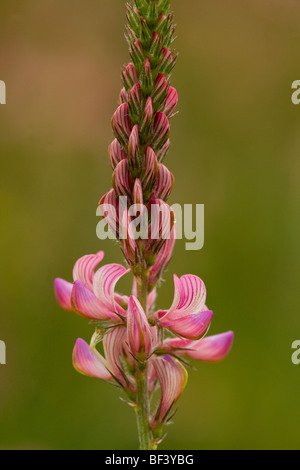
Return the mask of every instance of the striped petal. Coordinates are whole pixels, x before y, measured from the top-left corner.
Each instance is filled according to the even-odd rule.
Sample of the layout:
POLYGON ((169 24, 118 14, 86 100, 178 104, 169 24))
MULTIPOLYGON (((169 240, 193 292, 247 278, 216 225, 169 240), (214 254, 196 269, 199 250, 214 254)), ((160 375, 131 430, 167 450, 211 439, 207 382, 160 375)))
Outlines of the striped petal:
POLYGON ((165 356, 153 358, 152 362, 157 374, 161 389, 161 399, 159 407, 154 417, 152 426, 155 427, 159 423, 164 422, 168 417, 174 405, 180 397, 183 392, 187 382, 188 376, 187 372, 183 365, 176 359, 168 355, 165 356))
POLYGON ((128 155, 129 163, 132 168, 139 168, 140 163, 139 152, 139 129, 138 125, 135 125, 132 131, 129 139, 128 148, 128 155))
POLYGON ((115 191, 118 196, 124 196, 128 197, 131 202, 131 192, 132 184, 130 171, 128 165, 128 161, 126 160, 122 160, 117 166, 114 172, 113 177, 113 184, 115 191))
POLYGON ((120 318, 113 313, 112 309, 108 309, 106 305, 102 304, 100 300, 80 281, 76 281, 73 288, 71 300, 73 308, 75 309, 77 313, 84 317, 95 320, 107 321, 110 320, 116 321, 120 321, 120 318))
POLYGON ((169 318, 174 319, 189 315, 195 314, 201 312, 205 308, 206 294, 206 289, 204 284, 202 280, 198 277, 194 275, 185 275, 179 278, 174 274, 174 281, 175 289, 174 300, 172 305, 168 313, 169 318))
POLYGON ((131 112, 131 115, 139 116, 142 110, 141 93, 141 86, 139 82, 134 85, 129 94, 129 104, 131 112))
POLYGON ((133 63, 129 63, 124 69, 122 72, 122 77, 124 85, 127 91, 129 91, 139 79, 139 75, 133 63))
POLYGON ((170 127, 169 122, 167 117, 164 113, 158 112, 155 117, 153 127, 153 138, 151 144, 154 149, 158 149, 162 147, 166 142, 168 139, 170 131, 170 127))
POLYGON ((149 285, 151 286, 155 284, 161 277, 163 273, 168 265, 172 256, 176 239, 176 227, 174 226, 170 234, 170 238, 166 240, 155 259, 154 265, 150 268, 149 277, 149 285))
POLYGON ((112 379, 111 375, 106 368, 105 359, 96 351, 91 349, 91 347, 83 340, 79 338, 76 342, 73 352, 73 363, 74 367, 78 372, 82 374, 90 377, 97 378, 107 381, 112 379))
MULTIPOLYGON (((104 337, 103 342, 103 346, 108 368, 111 372, 124 387, 126 385, 125 375, 120 358, 121 356, 125 360, 130 362, 131 361, 133 365, 137 365, 135 361, 130 355, 126 344, 126 340, 127 336, 126 327, 121 326, 111 329, 104 337)), ((130 377, 126 377, 126 379, 130 381, 130 377)))
POLYGON ((147 317, 138 299, 131 295, 129 301, 127 313, 127 332, 128 342, 131 352, 133 356, 140 359, 144 359, 150 355, 152 347, 152 342, 151 331, 150 326, 148 322, 147 317))
POLYGON ((145 192, 151 193, 153 188, 156 183, 158 174, 158 165, 156 156, 152 148, 149 146, 146 150, 145 159, 146 159, 145 166, 145 170, 144 175, 142 179, 142 185, 145 192))
POLYGON ((170 139, 168 139, 164 145, 159 149, 157 151, 157 158, 158 162, 162 162, 164 159, 169 150, 170 146, 170 139))
POLYGON ((118 281, 126 274, 130 271, 121 265, 117 264, 111 264, 101 267, 95 274, 93 286, 94 292, 96 296, 107 309, 114 313, 114 312, 124 316, 126 313, 124 309, 115 301, 115 287, 118 281))
POLYGON ((167 117, 172 117, 173 114, 178 103, 178 95, 177 90, 173 87, 170 86, 168 92, 164 105, 162 108, 167 117))
POLYGON ((141 133, 143 133, 148 134, 151 128, 151 126, 153 118, 154 113, 152 100, 151 97, 148 97, 145 107, 144 112, 143 120, 141 126, 141 130, 140 128, 141 133))
POLYGON ((54 282, 54 286, 55 294, 57 301, 60 307, 65 310, 70 312, 74 309, 72 309, 71 300, 71 293, 73 288, 73 284, 59 278, 57 278, 54 282))
POLYGON ((73 276, 74 282, 78 280, 84 284, 91 290, 93 289, 93 285, 94 271, 95 269, 102 261, 104 257, 104 253, 105 252, 101 251, 94 255, 87 255, 79 259, 75 264, 73 271, 73 276))
POLYGON ((156 105, 160 105, 166 97, 168 93, 169 86, 166 77, 162 74, 158 74, 153 91, 152 96, 153 103, 156 105))
POLYGON ((119 217, 119 200, 114 189, 112 189, 102 197, 100 201, 98 206, 100 210, 101 214, 104 218, 109 227, 114 234, 119 234, 119 226, 120 222, 119 217))
POLYGON ((188 339, 193 340, 198 340, 204 336, 207 332, 209 328, 212 319, 213 313, 212 311, 205 311, 200 313, 186 316, 172 320, 166 315, 161 319, 160 324, 162 326, 169 329, 176 334, 188 339))
POLYGON ((154 190, 154 196, 163 200, 164 200, 168 199, 174 186, 175 180, 174 176, 173 175, 167 168, 167 167, 160 163, 158 163, 158 175, 157 182, 156 186, 154 190))
POLYGON ((230 330, 229 332, 213 336, 207 337, 197 342, 190 345, 191 350, 185 352, 190 358, 206 362, 219 362, 225 359, 229 353, 232 347, 234 337, 234 333, 230 330))
POLYGON ((111 164, 112 168, 115 169, 119 162, 127 158, 126 154, 117 139, 115 139, 110 145, 108 150, 111 164))
POLYGON ((172 236, 172 230, 174 225, 175 215, 173 210, 170 206, 160 199, 156 198, 153 198, 150 205, 149 212, 151 211, 151 224, 149 228, 149 239, 146 248, 151 253, 158 251, 166 240, 170 240, 172 236))
POLYGON ((131 121, 129 115, 129 107, 128 103, 124 103, 118 107, 112 119, 112 127, 116 137, 121 145, 127 145, 132 128, 131 121))

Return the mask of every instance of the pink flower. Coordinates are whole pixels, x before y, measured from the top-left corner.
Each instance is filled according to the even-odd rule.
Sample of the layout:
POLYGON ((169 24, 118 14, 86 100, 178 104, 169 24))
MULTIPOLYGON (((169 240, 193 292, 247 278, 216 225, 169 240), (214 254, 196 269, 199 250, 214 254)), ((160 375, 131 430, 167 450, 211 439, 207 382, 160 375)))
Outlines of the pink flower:
POLYGON ((156 371, 161 389, 161 398, 159 406, 153 418, 152 427, 153 429, 158 423, 160 424, 166 421, 170 418, 170 414, 175 404, 183 392, 187 383, 188 377, 187 371, 179 361, 169 355, 165 355, 164 357, 154 357, 151 361, 156 371))
POLYGON ((167 339, 164 341, 163 348, 165 351, 172 352, 177 355, 185 355, 193 359, 205 362, 219 362, 225 359, 232 347, 234 336, 234 332, 230 331, 225 333, 213 336, 203 338, 198 341, 189 341, 176 338, 167 339))
POLYGON ((85 341, 80 338, 76 341, 73 353, 73 365, 76 370, 80 373, 87 376, 101 379, 107 381, 112 380, 112 377, 110 373, 107 369, 107 364, 104 358, 100 355, 96 349, 92 349, 85 341))
POLYGON ((74 284, 69 283, 61 279, 56 279, 54 285, 57 300, 60 306, 66 310, 75 312, 84 317, 95 320, 120 322, 122 317, 126 316, 126 311, 121 305, 128 302, 128 298, 123 296, 118 296, 115 292, 115 286, 119 279, 129 272, 125 267, 117 264, 112 264, 104 266, 95 273, 95 269, 102 260, 104 255, 103 251, 97 254, 85 256, 79 259, 74 266, 73 273, 74 284))
POLYGON ((132 128, 131 121, 129 115, 129 107, 128 103, 124 103, 119 106, 113 116, 112 121, 112 127, 116 137, 122 146, 126 146, 128 142, 131 132, 132 128))
POLYGON ((206 291, 205 286, 201 279, 193 275, 186 275, 179 278, 174 274, 175 291, 173 304, 169 310, 156 312, 154 316, 158 321, 160 325, 172 331, 176 334, 188 339, 195 340, 199 339, 205 335, 210 325, 213 313, 212 311, 209 311, 205 305, 206 297, 206 291))

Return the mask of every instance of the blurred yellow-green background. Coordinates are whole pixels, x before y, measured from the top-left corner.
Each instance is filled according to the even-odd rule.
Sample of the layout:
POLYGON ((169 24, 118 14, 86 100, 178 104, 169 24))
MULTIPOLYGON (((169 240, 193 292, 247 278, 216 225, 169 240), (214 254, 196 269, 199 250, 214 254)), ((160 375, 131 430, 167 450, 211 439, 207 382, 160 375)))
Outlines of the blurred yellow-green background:
MULTIPOLYGON (((195 273, 207 284, 209 307, 215 311, 211 333, 235 330, 235 346, 226 362, 218 365, 200 364, 197 371, 190 371, 188 386, 180 402, 179 410, 161 449, 259 449, 300 448, 300 367, 291 363, 291 343, 300 338, 299 162, 300 138, 300 108, 291 103, 291 83, 299 78, 300 6, 299 0, 172 0, 178 27, 176 48, 181 53, 172 79, 180 94, 180 113, 172 122, 172 148, 165 161, 177 179, 171 203, 205 203, 205 248, 199 252, 185 251, 183 240, 177 243, 175 254, 159 293, 159 307, 170 305, 173 293, 172 274, 195 273)), ((84 319, 62 312, 56 304, 53 293, 53 279, 57 276, 71 280, 73 262, 82 255, 105 249, 107 262, 122 262, 122 256, 112 241, 100 242, 96 237, 96 210, 98 199, 111 187, 111 172, 106 149, 112 138, 110 119, 115 109, 120 88, 120 67, 129 60, 124 38, 125 0, 0 0, 0 77, 7 85, 7 104, 0 107, 1 203, 1 296, 0 337, 7 345, 7 365, 0 367, 0 449, 135 449, 137 445, 136 426, 133 411, 118 399, 118 391, 99 381, 80 376, 72 369, 71 352, 77 336, 89 340, 93 329, 84 319)))

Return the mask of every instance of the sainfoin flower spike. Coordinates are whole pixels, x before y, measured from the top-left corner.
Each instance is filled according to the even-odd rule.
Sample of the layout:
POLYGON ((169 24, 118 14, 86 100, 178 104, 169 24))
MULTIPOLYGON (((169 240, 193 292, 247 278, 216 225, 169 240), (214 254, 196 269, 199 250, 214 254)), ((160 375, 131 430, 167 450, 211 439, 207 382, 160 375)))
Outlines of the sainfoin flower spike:
POLYGON ((90 321, 95 330, 89 343, 80 338, 76 340, 73 352, 73 367, 83 375, 104 381, 119 388, 136 413, 141 450, 156 449, 164 436, 164 429, 173 417, 177 403, 187 383, 187 368, 189 359, 208 362, 220 362, 229 354, 233 341, 232 331, 207 337, 214 313, 207 305, 205 284, 197 275, 174 276, 174 298, 172 304, 164 310, 155 310, 157 287, 171 259, 176 238, 175 214, 168 204, 175 180, 165 162, 170 146, 170 124, 178 105, 178 92, 170 85, 171 72, 178 58, 173 48, 175 29, 170 9, 170 0, 135 0, 127 4, 127 21, 126 33, 131 61, 122 71, 122 87, 119 96, 119 105, 112 118, 113 139, 108 150, 112 171, 112 188, 100 199, 99 206, 104 220, 114 233, 125 259, 124 265, 103 263, 104 255, 103 251, 82 257, 75 263, 72 283, 59 278, 54 281, 55 294, 60 307, 68 312, 73 312, 90 321), (119 292, 118 283, 124 276, 132 276, 132 290, 125 295, 119 292), (161 390, 158 404, 152 404, 153 393, 157 388, 161 390))

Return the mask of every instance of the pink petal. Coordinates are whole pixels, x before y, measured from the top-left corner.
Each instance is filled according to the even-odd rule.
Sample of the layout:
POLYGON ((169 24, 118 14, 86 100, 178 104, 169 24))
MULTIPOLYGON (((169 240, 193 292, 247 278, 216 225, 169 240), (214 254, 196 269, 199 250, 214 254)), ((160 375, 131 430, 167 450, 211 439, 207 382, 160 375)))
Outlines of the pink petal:
POLYGON ((173 175, 163 164, 159 163, 158 164, 158 177, 156 186, 154 190, 154 196, 163 200, 168 199, 172 190, 174 185, 175 179, 173 175))
POLYGON ((59 278, 57 278, 54 282, 54 288, 57 301, 61 308, 67 311, 71 312, 73 309, 72 310, 71 299, 71 293, 73 288, 73 284, 59 278))
POLYGON ((152 99, 151 97, 148 97, 146 103, 144 111, 144 115, 142 124, 140 129, 141 133, 148 133, 150 129, 151 124, 153 119, 153 113, 154 115, 152 99))
POLYGON ((118 198, 114 189, 112 189, 102 197, 99 203, 99 207, 102 215, 104 217, 105 221, 114 234, 119 234, 119 226, 120 222, 119 217, 119 202, 118 198))
POLYGON ((125 386, 126 382, 123 376, 125 374, 120 359, 120 355, 127 361, 131 362, 133 366, 136 366, 136 362, 130 355, 125 341, 127 337, 126 327, 121 326, 112 329, 104 336, 103 343, 104 351, 108 366, 108 368, 114 376, 118 379, 121 384, 125 386))
POLYGON ((176 334, 188 339, 193 340, 198 340, 204 336, 207 332, 209 328, 212 319, 213 313, 212 311, 205 311, 197 314, 189 315, 174 320, 170 320, 168 315, 166 315, 160 320, 160 325, 169 329, 176 334))
POLYGON ((122 73, 123 81, 125 86, 127 90, 132 88, 137 81, 138 83, 139 77, 139 75, 133 63, 129 63, 128 66, 125 67, 122 73))
POLYGON ((170 146, 170 140, 168 139, 164 145, 158 150, 157 151, 157 158, 158 162, 162 162, 164 159, 169 150, 170 146))
POLYGON ((155 117, 153 127, 153 138, 151 144, 152 147, 158 149, 165 144, 169 136, 170 130, 170 125, 167 117, 164 113, 158 112, 155 117))
POLYGON ((161 389, 161 399, 160 406, 153 421, 154 428, 157 422, 163 422, 168 416, 172 408, 180 397, 186 385, 188 376, 187 372, 183 365, 176 359, 168 355, 161 357, 154 357, 151 361, 156 371, 161 389))
POLYGON ((149 252, 153 253, 157 247, 161 248, 161 244, 162 240, 168 240, 172 239, 172 230, 174 226, 175 215, 173 209, 166 203, 160 199, 156 198, 152 198, 149 210, 149 215, 151 212, 151 224, 149 228, 149 239, 147 243, 146 248, 149 252))
POLYGON ((111 320, 119 322, 120 318, 116 315, 112 309, 108 309, 106 305, 102 304, 100 300, 80 281, 76 281, 73 288, 72 293, 72 304, 77 313, 89 319, 106 321, 111 320))
POLYGON ((168 117, 172 115, 178 103, 178 94, 175 88, 171 87, 169 87, 168 95, 167 96, 164 104, 164 108, 163 110, 168 117))
POLYGON ((127 158, 125 153, 122 147, 119 143, 117 139, 116 139, 110 144, 109 149, 109 153, 111 165, 113 169, 115 169, 119 162, 127 158))
POLYGON ((158 165, 156 156, 154 152, 151 147, 146 148, 146 153, 145 160, 146 158, 145 171, 142 180, 142 185, 145 192, 151 192, 153 187, 156 183, 158 174, 158 165))
POLYGON ((167 314, 168 318, 174 320, 181 317, 195 314, 201 312, 205 308, 206 294, 206 289, 204 283, 199 277, 192 275, 185 275, 179 278, 174 274, 174 280, 175 290, 173 303, 167 314))
POLYGON ((91 291, 93 288, 94 269, 101 263, 104 257, 104 252, 100 250, 97 254, 87 255, 79 259, 75 264, 73 270, 73 276, 74 282, 78 280, 85 284, 91 291))
POLYGON ((232 347, 234 337, 234 333, 230 330, 229 332, 217 335, 204 338, 197 342, 190 345, 191 350, 185 352, 188 356, 192 358, 200 361, 211 362, 219 362, 223 360, 229 353, 232 347))
POLYGON ((150 269, 149 280, 149 285, 151 286, 155 284, 161 277, 166 268, 170 261, 173 252, 176 239, 176 227, 174 226, 171 232, 170 237, 164 244, 156 257, 154 264, 150 269))
POLYGON ((132 128, 131 121, 129 115, 129 107, 128 103, 124 103, 118 107, 112 119, 112 126, 116 137, 122 146, 128 144, 129 137, 131 133, 132 128))
POLYGON ((158 103, 162 102, 162 101, 167 95, 169 87, 166 77, 162 74, 158 74, 153 91, 152 96, 153 101, 155 104, 158 103))
POLYGON ((130 270, 118 264, 110 264, 102 267, 97 271, 94 278, 94 282, 93 286, 96 297, 100 300, 102 304, 106 306, 108 310, 124 315, 126 314, 123 308, 115 302, 115 287, 117 283, 125 274, 129 273, 130 270))
POLYGON ((106 368, 105 361, 103 357, 96 351, 93 351, 87 343, 83 340, 79 338, 76 342, 73 352, 73 363, 74 367, 78 372, 82 374, 90 377, 97 378, 107 381, 112 379, 111 375, 106 368))
POLYGON ((132 355, 139 358, 142 356, 144 359, 150 355, 152 347, 152 342, 151 331, 150 326, 148 322, 147 317, 138 299, 131 295, 129 301, 127 313, 127 332, 128 342, 132 355))
POLYGON ((126 160, 122 160, 117 166, 114 172, 113 177, 113 185, 117 195, 120 196, 125 196, 129 198, 130 201, 131 199, 131 186, 132 188, 131 180, 131 176, 129 168, 127 158, 126 160))
POLYGON ((128 156, 130 164, 132 168, 139 168, 140 163, 139 158, 139 143, 140 145, 139 138, 139 126, 135 125, 130 135, 128 146, 128 156))

